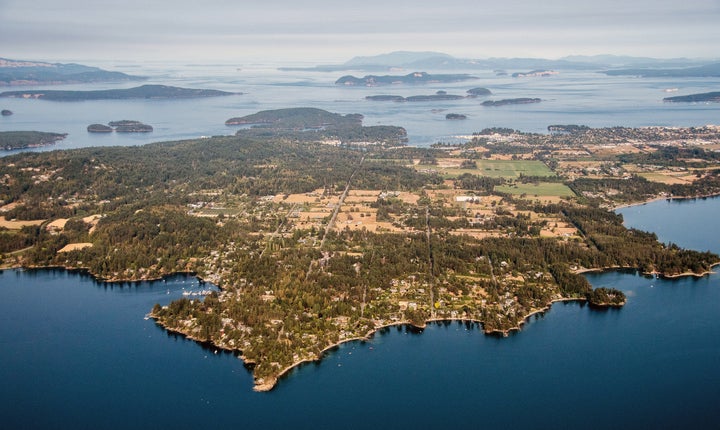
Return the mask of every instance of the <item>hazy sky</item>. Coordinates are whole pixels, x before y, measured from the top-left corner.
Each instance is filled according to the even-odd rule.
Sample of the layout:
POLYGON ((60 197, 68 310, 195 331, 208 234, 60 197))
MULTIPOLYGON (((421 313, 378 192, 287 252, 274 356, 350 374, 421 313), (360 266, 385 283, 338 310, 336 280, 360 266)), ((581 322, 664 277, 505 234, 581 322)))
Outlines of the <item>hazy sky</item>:
POLYGON ((667 58, 676 57, 720 58, 720 0, 413 0, 251 0, 0 0, 0 57, 62 61, 86 59, 135 61, 154 58, 159 60, 240 62, 252 60, 327 62, 342 62, 356 55, 373 55, 397 50, 438 51, 465 58, 512 57, 535 57, 556 58, 567 55, 617 54, 667 58))

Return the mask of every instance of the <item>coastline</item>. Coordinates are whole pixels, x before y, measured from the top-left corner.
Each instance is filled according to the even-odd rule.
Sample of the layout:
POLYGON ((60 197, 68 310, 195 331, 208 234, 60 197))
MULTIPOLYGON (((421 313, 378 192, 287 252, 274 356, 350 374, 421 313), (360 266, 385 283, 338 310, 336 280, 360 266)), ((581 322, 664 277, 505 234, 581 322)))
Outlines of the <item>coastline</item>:
MULTIPOLYGON (((423 329, 431 322, 450 321, 471 322, 485 325, 481 320, 470 318, 432 318, 425 320, 421 327, 407 320, 397 321, 377 326, 370 330, 364 335, 344 339, 326 346, 322 349, 316 358, 304 358, 292 363, 281 370, 274 376, 256 379, 252 390, 258 392, 265 392, 270 391, 278 384, 280 379, 285 376, 295 368, 305 363, 321 361, 327 352, 347 342, 370 340, 376 333, 384 328, 405 325, 423 329)), ((100 282, 112 283, 117 282, 134 282, 155 281, 178 274, 185 274, 197 277, 198 280, 206 282, 194 272, 184 271, 178 271, 170 273, 151 279, 115 279, 109 280, 98 277, 85 268, 56 266, 32 266, 28 267, 18 266, 12 268, 19 269, 41 270, 46 269, 61 269, 69 271, 83 272, 100 282)), ((550 310, 553 304, 560 302, 588 302, 585 297, 563 297, 551 300, 545 307, 533 309, 524 316, 516 326, 505 329, 482 330, 485 335, 500 335, 506 338, 512 332, 521 331, 526 322, 534 315, 541 314, 550 310)), ((155 323, 169 332, 182 335, 188 339, 199 343, 210 344, 219 349, 239 353, 238 357, 246 364, 255 363, 242 355, 242 351, 236 348, 230 348, 216 344, 211 341, 200 339, 189 333, 170 328, 158 320, 151 310, 146 316, 153 319, 155 323)), ((575 273, 585 273, 627 269, 633 270, 638 268, 616 266, 618 267, 587 268, 579 269, 575 273)), ((700 273, 686 272, 674 275, 657 275, 670 279, 688 276, 702 277, 715 272, 710 270, 700 273)), ((617 307, 617 306, 599 304, 598 307, 617 307)), ((714 267, 720 265, 719 261, 711 266, 714 267)), ((653 273, 643 273, 647 275, 653 275, 653 273)))
POLYGON ((676 200, 682 201, 683 200, 690 200, 711 198, 720 197, 720 193, 711 193, 706 195, 684 196, 657 196, 641 201, 629 203, 625 203, 616 205, 609 207, 609 210, 614 211, 627 208, 644 205, 658 201, 665 200, 671 201, 676 200))
MULTIPOLYGON (((289 364, 273 375, 263 378, 255 379, 253 390, 257 392, 271 391, 278 383, 280 379, 291 372, 295 368, 305 363, 321 361, 327 352, 347 342, 358 341, 367 341, 383 328, 406 325, 424 329, 430 322, 450 321, 471 322, 483 325, 482 332, 487 335, 501 335, 506 338, 511 332, 523 330, 522 328, 533 315, 541 314, 550 310, 554 303, 571 301, 588 302, 584 297, 561 297, 550 301, 543 307, 530 309, 528 313, 518 320, 516 325, 505 329, 486 329, 483 321, 472 318, 454 318, 450 317, 432 318, 425 320, 422 325, 414 324, 408 320, 401 320, 376 326, 363 335, 358 335, 340 340, 326 346, 314 357, 307 356, 289 364)), ((177 274, 184 274, 194 276, 202 282, 206 282, 203 278, 193 271, 176 271, 148 277, 132 278, 104 278, 93 273, 87 268, 58 265, 44 266, 23 266, 19 264, 11 264, 7 268, 19 268, 35 270, 50 269, 61 269, 87 274, 99 282, 109 283, 155 281, 177 274)), ((240 353, 239 357, 245 364, 254 364, 243 355, 241 350, 195 337, 190 333, 170 328, 159 321, 157 317, 151 312, 147 314, 159 325, 170 332, 180 334, 191 340, 201 343, 210 344, 219 349, 240 353)), ((711 269, 720 265, 720 261, 710 264, 710 269, 701 273, 685 272, 674 274, 664 274, 656 271, 648 272, 642 272, 643 275, 674 279, 689 276, 700 278, 715 272, 711 269)), ((663 199, 670 200, 683 200, 718 197, 720 194, 703 196, 677 197, 658 196, 646 201, 615 207, 618 208, 642 205, 663 199)), ((606 267, 582 268, 572 271, 578 274, 619 270, 634 270, 639 271, 637 267, 610 266, 606 267)), ((600 303, 597 307, 616 307, 613 305, 600 303)))
MULTIPOLYGON (((710 264, 710 269, 700 273, 690 272, 684 272, 676 274, 666 274, 662 272, 655 271, 649 272, 641 272, 642 276, 654 277, 652 276, 668 279, 675 279, 688 276, 699 278, 716 273, 712 269, 715 267, 720 265, 720 261, 710 264)), ((639 271, 639 268, 628 266, 605 266, 607 267, 593 268, 583 268, 572 271, 572 273, 578 274, 591 273, 598 273, 621 270, 632 270, 639 271)))
MULTIPOLYGON (((258 384, 258 380, 253 387, 253 391, 258 392, 267 392, 272 390, 278 384, 280 379, 288 374, 295 368, 305 363, 317 362, 322 360, 325 354, 329 351, 345 343, 357 341, 363 342, 368 341, 378 332, 385 328, 397 326, 411 326, 419 329, 423 329, 427 327, 428 323, 436 322, 449 321, 470 322, 485 325, 481 320, 470 318, 433 318, 425 320, 422 327, 405 320, 381 325, 374 328, 369 331, 363 336, 358 336, 341 340, 330 345, 321 350, 319 356, 313 359, 302 359, 289 365, 284 368, 275 376, 262 379, 258 384)), ((502 330, 497 329, 491 330, 482 330, 484 335, 501 335, 505 338, 512 332, 521 330, 523 325, 534 315, 541 314, 550 310, 553 304, 560 302, 586 302, 586 298, 562 298, 552 300, 547 306, 538 309, 534 309, 523 317, 522 321, 516 326, 502 330)), ((243 360, 246 364, 253 364, 240 355, 239 358, 243 360)))

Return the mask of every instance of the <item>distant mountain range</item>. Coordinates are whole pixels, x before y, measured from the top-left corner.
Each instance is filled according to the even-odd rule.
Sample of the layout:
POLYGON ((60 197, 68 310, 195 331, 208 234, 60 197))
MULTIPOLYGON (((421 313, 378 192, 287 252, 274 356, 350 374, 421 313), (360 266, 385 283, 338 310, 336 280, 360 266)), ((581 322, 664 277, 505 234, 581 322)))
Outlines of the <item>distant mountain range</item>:
POLYGON ((554 69, 603 71, 609 69, 628 69, 639 70, 664 68, 668 69, 704 67, 719 60, 696 60, 683 58, 669 59, 656 59, 644 57, 615 56, 611 55, 585 56, 568 56, 556 60, 537 58, 509 58, 465 59, 457 58, 447 54, 436 52, 420 52, 398 51, 374 56, 355 57, 343 64, 331 65, 320 65, 312 67, 298 68, 281 68, 281 70, 290 71, 298 70, 331 72, 352 70, 372 72, 387 71, 448 70, 502 70, 509 69, 522 70, 531 69, 550 70, 554 69))
POLYGON ((622 69, 610 70, 603 72, 609 75, 613 76, 622 75, 626 75, 646 77, 720 77, 720 63, 714 63, 705 65, 693 67, 671 68, 640 68, 622 69))
POLYGON ((16 60, 0 58, 0 86, 21 85, 38 85, 80 83, 101 82, 132 81, 144 80, 144 77, 129 75, 124 73, 108 71, 99 68, 70 63, 66 64, 16 60))

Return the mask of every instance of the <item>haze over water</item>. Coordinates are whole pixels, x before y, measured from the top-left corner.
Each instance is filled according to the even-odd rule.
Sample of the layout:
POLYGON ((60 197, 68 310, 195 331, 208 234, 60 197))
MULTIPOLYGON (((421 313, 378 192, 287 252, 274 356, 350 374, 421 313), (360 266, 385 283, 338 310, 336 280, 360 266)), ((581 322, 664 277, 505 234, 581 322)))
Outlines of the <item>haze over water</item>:
MULTIPOLYGON (((145 83, 63 85, 61 89, 80 90, 131 87, 147 83, 222 90, 244 94, 224 97, 180 100, 119 100, 68 102, 16 99, 0 99, 1 108, 13 110, 14 115, 0 119, 0 131, 29 130, 68 133, 68 137, 54 146, 38 149, 42 151, 93 146, 138 145, 152 142, 234 134, 238 129, 223 125, 228 118, 251 114, 262 110, 292 107, 315 107, 342 114, 359 113, 365 116, 364 125, 397 125, 407 129, 410 145, 425 146, 438 142, 452 142, 488 127, 505 127, 527 132, 546 133, 548 124, 581 124, 593 127, 700 126, 719 123, 720 104, 664 103, 665 90, 678 89, 677 95, 711 91, 720 87, 720 78, 642 78, 605 75, 595 71, 558 70, 560 74, 546 77, 522 78, 498 76, 491 70, 458 70, 451 73, 467 73, 479 79, 449 84, 347 88, 333 84, 343 74, 363 76, 369 72, 357 71, 329 72, 300 71, 279 71, 275 65, 214 64, 210 65, 107 63, 100 66, 150 78, 145 83), (382 102, 364 100, 367 95, 390 94, 404 96, 433 94, 438 91, 446 91, 450 94, 466 95, 467 90, 476 87, 489 88, 493 94, 487 97, 437 102, 382 102), (123 119, 137 120, 154 126, 153 133, 93 134, 86 132, 87 125, 123 119), (541 103, 495 107, 481 106, 482 101, 519 97, 541 98, 541 103), (447 113, 465 114, 467 120, 451 121, 444 119, 447 113)), ((431 73, 448 73, 447 70, 421 70, 431 73)), ((416 70, 406 70, 392 74, 406 74, 416 70)))

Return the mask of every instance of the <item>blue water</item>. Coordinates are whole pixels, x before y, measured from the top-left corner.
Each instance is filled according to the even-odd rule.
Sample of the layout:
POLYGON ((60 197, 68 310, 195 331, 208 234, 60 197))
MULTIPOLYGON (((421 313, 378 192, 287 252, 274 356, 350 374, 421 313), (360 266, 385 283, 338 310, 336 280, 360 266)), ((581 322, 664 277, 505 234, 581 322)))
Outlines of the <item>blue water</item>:
MULTIPOLYGON (((455 323, 431 325, 420 335, 398 327, 376 334, 369 342, 345 344, 328 354, 321 363, 298 367, 270 393, 253 393, 251 374, 236 357, 168 333, 143 318, 153 305, 182 297, 183 289, 201 288, 194 279, 179 275, 160 282, 117 285, 98 283, 86 276, 57 270, 5 271, 0 274, 0 428, 193 428, 219 426, 226 428, 444 428, 460 426, 475 428, 680 428, 717 428, 720 424, 720 275, 670 281, 617 272, 587 275, 593 285, 618 287, 628 295, 628 304, 622 310, 594 311, 575 303, 554 305, 548 313, 531 319, 521 332, 505 338, 487 337, 476 327, 455 323)), ((235 133, 223 124, 226 119, 276 107, 313 106, 336 112, 365 114, 365 125, 390 124, 407 127, 411 143, 422 146, 494 126, 541 132, 551 123, 573 123, 594 126, 699 126, 717 122, 720 104, 663 104, 664 88, 680 88, 679 94, 713 91, 720 83, 719 79, 641 79, 568 71, 549 78, 521 80, 475 72, 477 81, 437 86, 401 88, 338 88, 331 83, 341 74, 281 72, 262 65, 192 67, 143 65, 132 72, 151 76, 150 83, 244 92, 238 96, 184 101, 113 101, 69 103, 0 99, 0 107, 16 113, 0 120, 0 130, 38 130, 70 133, 66 140, 48 149, 134 144, 235 133), (430 103, 385 103, 364 101, 366 95, 388 93, 410 96, 444 90, 456 94, 480 85, 492 89, 494 98, 541 97, 542 104, 484 108, 480 99, 430 103), (87 134, 87 124, 133 118, 155 126, 152 134, 87 134), (444 121, 447 112, 467 113, 468 121, 444 121)), ((720 226, 716 221, 720 198, 670 203, 663 201, 621 210, 627 225, 657 232, 660 240, 696 249, 720 252, 720 226)), ((101 89, 118 85, 66 86, 70 89, 101 89)))
POLYGON ((620 209, 617 212, 623 215, 626 225, 647 231, 656 232, 660 241, 667 243, 672 242, 686 248, 703 251, 710 250, 716 253, 720 253, 720 225, 717 221, 717 216, 720 212, 720 198, 699 198, 697 199, 662 200, 642 205, 633 206, 620 209))
MULTIPOLYGON (((594 127, 625 126, 700 126, 718 123, 720 103, 662 103, 663 97, 713 91, 720 86, 720 78, 655 78, 613 77, 596 72, 561 70, 559 75, 542 78, 497 77, 492 71, 464 70, 479 79, 460 83, 368 88, 347 88, 334 85, 335 80, 346 73, 363 76, 364 72, 282 72, 269 65, 213 65, 201 66, 148 64, 121 70, 149 77, 148 84, 162 84, 193 88, 208 88, 244 93, 236 96, 185 100, 130 100, 67 102, 0 98, 0 108, 13 110, 14 115, 0 118, 0 131, 29 130, 68 133, 67 139, 53 146, 38 150, 63 149, 92 146, 137 145, 153 142, 232 134, 238 129, 223 125, 228 118, 251 114, 261 110, 294 107, 316 107, 343 114, 358 113, 365 115, 365 125, 398 125, 406 128, 411 145, 426 146, 436 142, 450 142, 488 127, 507 127, 529 132, 545 132, 550 124, 582 124, 594 127), (488 87, 493 93, 490 99, 525 97, 541 97, 542 103, 485 108, 480 103, 488 98, 466 99, 452 101, 403 103, 366 101, 366 95, 393 94, 405 96, 430 94, 443 89, 451 94, 464 94, 469 88, 488 87), (153 133, 127 134, 90 134, 85 130, 88 125, 122 119, 138 120, 154 126, 153 133), (466 114, 467 121, 446 121, 446 113, 466 114), (677 87, 679 92, 668 94, 663 90, 677 87)), ((132 87, 140 83, 67 85, 60 88, 81 90, 132 87)))
MULTIPOLYGON (((485 335, 475 326, 455 322, 430 326, 420 334, 395 326, 375 335, 370 341, 345 344, 328 354, 321 363, 298 367, 270 393, 253 393, 251 375, 238 358, 165 332, 143 316, 155 304, 180 298, 183 290, 201 288, 193 278, 178 275, 163 282, 112 284, 97 283, 88 277, 59 270, 22 271, 8 270, 0 274, 0 410, 3 428, 266 428, 447 428, 459 426, 478 428, 715 428, 720 424, 720 319, 720 275, 664 281, 620 272, 587 275, 593 285, 619 288, 629 296, 628 304, 621 310, 596 311, 576 303, 556 304, 546 314, 531 318, 521 332, 504 339, 485 335)), ((657 230, 661 239, 680 242, 689 230, 713 221, 720 198, 681 203, 658 202, 625 210, 626 222, 636 226, 665 210, 672 219, 683 219, 685 209, 701 219, 697 225, 661 224, 657 230)), ((700 247, 720 251, 716 230, 707 230, 700 247)))

